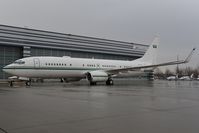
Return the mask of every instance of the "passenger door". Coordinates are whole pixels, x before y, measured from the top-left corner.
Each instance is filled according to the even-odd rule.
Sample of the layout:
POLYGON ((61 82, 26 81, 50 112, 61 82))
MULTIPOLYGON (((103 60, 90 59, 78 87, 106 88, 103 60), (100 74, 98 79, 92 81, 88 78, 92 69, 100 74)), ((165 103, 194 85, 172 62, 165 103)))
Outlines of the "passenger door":
POLYGON ((36 59, 33 59, 34 63, 34 67, 37 68, 41 67, 40 66, 40 60, 38 58, 34 58, 36 59))

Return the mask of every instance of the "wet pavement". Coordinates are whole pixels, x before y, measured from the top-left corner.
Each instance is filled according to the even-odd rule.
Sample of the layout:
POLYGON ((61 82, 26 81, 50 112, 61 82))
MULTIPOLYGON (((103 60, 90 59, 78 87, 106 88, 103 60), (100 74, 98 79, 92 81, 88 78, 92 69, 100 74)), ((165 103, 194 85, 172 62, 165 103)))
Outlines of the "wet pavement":
MULTIPOLYGON (((0 86, 0 127, 10 133, 169 133, 199 133, 199 81, 139 81, 133 80, 131 81, 115 81, 115 86, 107 86, 103 84, 95 86, 90 86, 86 84, 76 83, 60 83, 54 82, 34 84, 30 87, 15 85, 15 87, 0 86)), ((4 132, 0 130, 0 133, 4 132)))

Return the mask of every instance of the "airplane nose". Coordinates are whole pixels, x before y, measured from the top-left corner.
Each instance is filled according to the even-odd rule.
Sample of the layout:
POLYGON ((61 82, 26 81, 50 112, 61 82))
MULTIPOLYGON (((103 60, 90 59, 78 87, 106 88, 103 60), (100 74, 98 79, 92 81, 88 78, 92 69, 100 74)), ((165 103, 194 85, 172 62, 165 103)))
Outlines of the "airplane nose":
POLYGON ((9 64, 5 66, 4 65, 3 69, 6 69, 11 67, 12 65, 13 64, 9 64))
POLYGON ((5 68, 4 66, 2 70, 5 72, 7 71, 8 67, 9 66, 5 66, 5 68))
POLYGON ((8 64, 7 66, 4 66, 3 69, 4 69, 8 68, 8 64))
POLYGON ((11 72, 10 65, 6 65, 8 66, 3 67, 2 71, 7 72, 5 73, 10 73, 11 72))

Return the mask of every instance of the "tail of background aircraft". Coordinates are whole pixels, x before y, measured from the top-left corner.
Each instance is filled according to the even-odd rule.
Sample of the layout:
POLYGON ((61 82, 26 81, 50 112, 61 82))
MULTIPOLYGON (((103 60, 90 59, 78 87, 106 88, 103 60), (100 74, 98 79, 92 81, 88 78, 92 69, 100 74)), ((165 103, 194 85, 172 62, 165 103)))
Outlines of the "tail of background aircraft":
POLYGON ((142 58, 138 59, 139 61, 146 62, 153 64, 156 64, 157 56, 157 54, 159 46, 159 38, 157 37, 155 37, 152 43, 149 47, 148 49, 142 58))

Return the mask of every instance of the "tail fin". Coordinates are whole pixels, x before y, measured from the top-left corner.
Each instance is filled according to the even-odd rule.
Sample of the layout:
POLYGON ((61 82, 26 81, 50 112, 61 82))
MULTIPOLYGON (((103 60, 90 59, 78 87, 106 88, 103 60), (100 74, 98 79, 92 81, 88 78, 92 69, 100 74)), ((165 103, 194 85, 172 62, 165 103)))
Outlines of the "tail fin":
POLYGON ((148 49, 142 58, 138 59, 138 60, 143 62, 147 62, 151 64, 156 64, 157 57, 157 53, 159 46, 159 38, 157 37, 155 37, 152 43, 149 47, 148 49))

